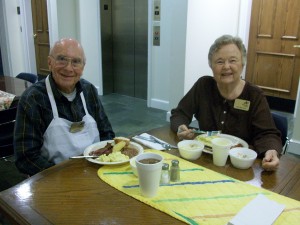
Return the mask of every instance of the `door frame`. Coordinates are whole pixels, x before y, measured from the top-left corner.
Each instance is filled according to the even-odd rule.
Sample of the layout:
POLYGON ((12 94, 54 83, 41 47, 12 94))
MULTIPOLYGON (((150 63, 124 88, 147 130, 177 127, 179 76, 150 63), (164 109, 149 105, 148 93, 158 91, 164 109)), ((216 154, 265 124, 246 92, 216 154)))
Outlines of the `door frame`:
MULTIPOLYGON (((26 1, 19 0, 20 7, 22 12, 24 13, 24 17, 21 17, 21 24, 23 29, 22 36, 23 47, 24 57, 24 63, 26 71, 31 72, 36 74, 37 72, 36 65, 35 50, 33 34, 34 34, 33 29, 32 15, 31 4, 31 0, 24 0, 26 1)), ((49 29, 49 36, 50 48, 54 42, 58 39, 58 30, 57 7, 57 0, 47 0, 48 25, 49 29)))
POLYGON ((20 6, 21 10, 21 13, 24 13, 24 17, 20 17, 22 18, 20 19, 23 32, 22 33, 23 50, 23 54, 25 69, 26 73, 27 71, 35 74, 37 73, 36 66, 36 58, 34 48, 33 27, 32 19, 31 0, 28 0, 24 1, 19 1, 20 6))

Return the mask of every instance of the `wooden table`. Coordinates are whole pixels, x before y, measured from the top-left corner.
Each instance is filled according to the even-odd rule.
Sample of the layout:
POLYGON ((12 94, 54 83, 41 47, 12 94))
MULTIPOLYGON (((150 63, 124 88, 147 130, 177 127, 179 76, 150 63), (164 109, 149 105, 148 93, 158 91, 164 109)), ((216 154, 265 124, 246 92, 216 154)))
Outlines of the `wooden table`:
MULTIPOLYGON (((133 224, 184 224, 184 223, 170 216, 132 198, 113 188, 98 178, 97 173, 99 165, 91 163, 83 159, 77 159, 75 160, 69 160, 46 170, 34 176, 15 186, 0 193, 0 212, 5 215, 14 223, 25 224, 133 224)), ((260 166, 261 160, 257 159, 251 170, 241 170, 233 168, 228 160, 226 167, 217 167, 212 164, 212 155, 203 153, 199 160, 195 161, 195 163, 221 173, 298 200, 300 200, 300 159, 287 155, 282 156, 280 168, 275 172, 263 172, 260 166)), ((178 140, 173 132, 167 126, 147 132, 173 144, 176 144, 178 140)), ((170 153, 178 155, 178 150, 171 150, 170 153)))

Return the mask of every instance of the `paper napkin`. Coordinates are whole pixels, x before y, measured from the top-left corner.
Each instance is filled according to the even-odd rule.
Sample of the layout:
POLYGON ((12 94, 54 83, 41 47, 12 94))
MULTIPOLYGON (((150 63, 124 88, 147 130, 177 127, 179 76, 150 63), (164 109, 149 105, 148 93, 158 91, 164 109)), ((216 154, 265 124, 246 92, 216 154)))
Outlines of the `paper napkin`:
MULTIPOLYGON (((141 139, 140 139, 136 136, 132 138, 133 140, 142 144, 146 146, 151 149, 160 150, 165 150, 160 144, 145 140, 141 139)), ((150 135, 146 133, 143 133, 138 136, 141 136, 147 138, 151 139, 150 138, 150 135)), ((163 142, 165 141, 158 139, 159 140, 163 142)))
POLYGON ((261 194, 260 194, 244 207, 228 224, 229 225, 270 225, 274 223, 274 222, 284 209, 285 205, 280 204, 274 201, 268 199, 268 198, 261 194))

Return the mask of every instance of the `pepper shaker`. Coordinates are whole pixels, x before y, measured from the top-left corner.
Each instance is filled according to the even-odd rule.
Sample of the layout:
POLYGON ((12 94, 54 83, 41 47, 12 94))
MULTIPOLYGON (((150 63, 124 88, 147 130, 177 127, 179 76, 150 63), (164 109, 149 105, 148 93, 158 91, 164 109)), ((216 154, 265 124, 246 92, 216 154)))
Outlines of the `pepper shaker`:
POLYGON ((169 164, 167 163, 163 163, 161 177, 161 184, 169 184, 170 180, 169 168, 169 164))
POLYGON ((176 182, 180 180, 180 174, 179 161, 177 160, 172 160, 171 165, 170 171, 171 175, 170 174, 170 179, 172 182, 176 182))

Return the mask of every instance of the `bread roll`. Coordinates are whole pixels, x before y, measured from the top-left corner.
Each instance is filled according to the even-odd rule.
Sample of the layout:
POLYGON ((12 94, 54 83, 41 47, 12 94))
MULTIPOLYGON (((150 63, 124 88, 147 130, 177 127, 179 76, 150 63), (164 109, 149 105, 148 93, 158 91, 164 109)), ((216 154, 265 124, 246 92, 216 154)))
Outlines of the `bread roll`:
POLYGON ((128 146, 130 142, 130 139, 129 139, 125 137, 115 137, 114 140, 115 144, 117 144, 122 141, 126 142, 126 145, 124 146, 128 146))

